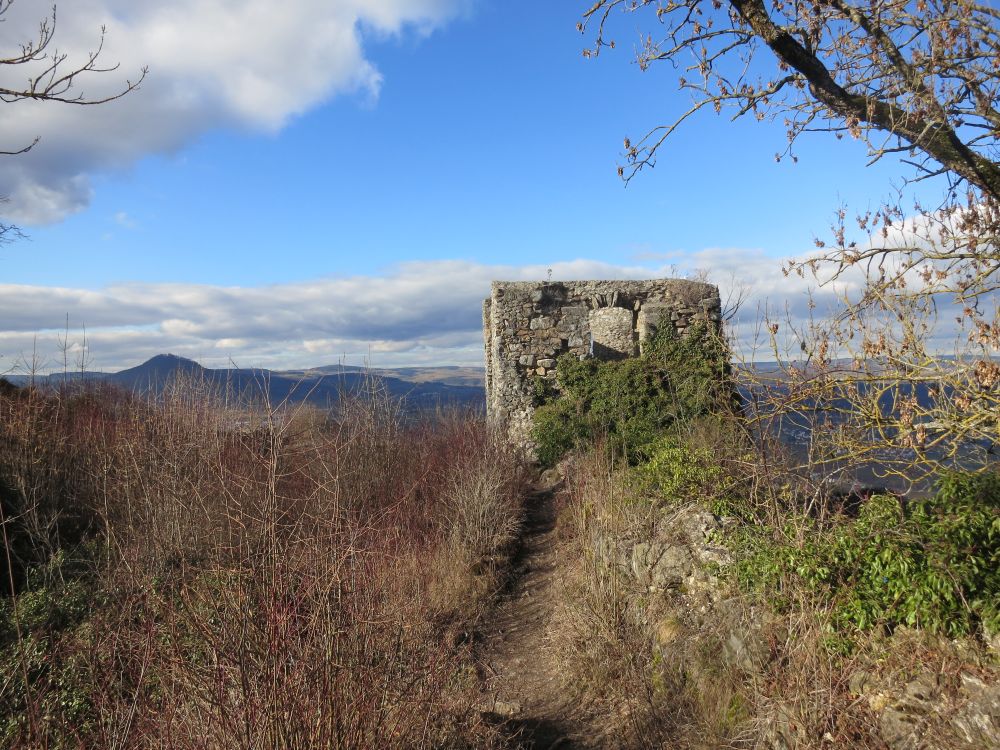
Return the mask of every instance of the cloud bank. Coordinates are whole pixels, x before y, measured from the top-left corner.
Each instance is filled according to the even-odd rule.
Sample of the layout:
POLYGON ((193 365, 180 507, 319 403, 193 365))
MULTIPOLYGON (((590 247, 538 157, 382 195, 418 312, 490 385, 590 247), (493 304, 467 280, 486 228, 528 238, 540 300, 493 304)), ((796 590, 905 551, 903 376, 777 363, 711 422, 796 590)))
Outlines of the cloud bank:
MULTIPOLYGON (((263 366, 277 369, 369 361, 378 366, 433 364, 482 365, 481 305, 492 280, 538 280, 551 275, 554 280, 630 278, 634 279, 705 274, 722 289, 723 300, 747 290, 747 297, 731 324, 732 332, 748 347, 759 327, 759 313, 765 304, 799 324, 811 314, 807 280, 782 276, 779 261, 756 250, 714 249, 690 255, 683 266, 616 265, 591 259, 525 266, 494 265, 455 260, 410 262, 395 266, 378 275, 322 278, 261 287, 232 287, 180 284, 122 284, 97 290, 0 284, 0 371, 23 368, 35 357, 44 371, 60 365, 59 341, 66 337, 65 322, 68 315, 71 364, 83 343, 85 328, 91 368, 112 371, 135 365, 158 353, 170 352, 195 359, 208 366, 263 366)), ((813 297, 817 312, 835 305, 834 291, 822 289, 813 297)))
MULTIPOLYGON (((801 357, 796 332, 840 309, 841 293, 856 294, 863 280, 860 272, 846 275, 834 286, 817 287, 814 279, 783 275, 781 262, 758 249, 716 248, 685 255, 679 262, 618 264, 589 259, 520 266, 453 260, 417 261, 395 265, 376 275, 337 276, 255 287, 233 287, 190 284, 124 283, 95 290, 0 283, 0 374, 36 367, 42 373, 62 368, 61 342, 67 342, 69 366, 74 366, 86 342, 90 369, 113 371, 136 365, 156 354, 169 352, 194 359, 205 365, 289 369, 335 364, 391 366, 460 364, 483 365, 481 309, 492 280, 643 279, 673 277, 705 279, 719 286, 724 308, 742 302, 725 324, 738 359, 766 361, 774 360, 765 323, 780 323, 781 357, 801 357)), ((931 351, 952 352, 959 330, 953 301, 940 300, 939 326, 927 344, 931 351)))
MULTIPOLYGON (((292 118, 337 95, 358 92, 376 98, 383 78, 363 50, 364 36, 425 35, 459 12, 467 0, 300 0, 285 4, 259 0, 75 0, 59 4, 54 46, 69 56, 64 66, 81 65, 100 43, 101 26, 107 31, 100 62, 120 65, 117 71, 81 77, 75 92, 94 100, 121 90, 126 80, 136 80, 144 66, 150 70, 140 89, 117 101, 90 108, 49 102, 23 101, 4 105, 0 128, 0 150, 15 150, 41 139, 31 152, 5 161, 0 177, 0 194, 9 199, 0 208, 5 219, 25 224, 49 224, 87 206, 92 192, 89 176, 97 171, 125 167, 147 154, 173 152, 205 131, 224 126, 276 132, 292 118)), ((13 46, 37 37, 38 25, 49 8, 26 0, 17 0, 3 17, 5 56, 14 52, 13 46)), ((0 84, 20 87, 39 67, 7 65, 0 73, 0 84)))

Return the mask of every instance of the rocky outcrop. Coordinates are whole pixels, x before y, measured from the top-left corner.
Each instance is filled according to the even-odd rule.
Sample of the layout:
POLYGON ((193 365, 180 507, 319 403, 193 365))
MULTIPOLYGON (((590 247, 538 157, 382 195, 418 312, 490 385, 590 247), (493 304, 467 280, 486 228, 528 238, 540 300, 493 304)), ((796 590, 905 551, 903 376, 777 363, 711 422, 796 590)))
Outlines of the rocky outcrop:
POLYGON ((637 583, 651 591, 665 591, 669 589, 682 589, 687 592, 710 589, 716 580, 709 566, 728 563, 728 552, 715 541, 715 535, 722 527, 722 519, 709 512, 692 507, 683 508, 662 521, 656 539, 637 543, 631 548, 629 564, 630 571, 637 583))
POLYGON ((941 675, 924 672, 898 683, 868 672, 859 672, 852 677, 850 687, 852 693, 865 701, 877 718, 878 734, 891 750, 909 750, 913 748, 963 747, 974 748, 1000 748, 1000 684, 988 683, 968 670, 958 674, 958 684, 946 684, 941 675))
POLYGON ((717 581, 712 567, 729 563, 728 551, 717 542, 716 535, 723 527, 725 520, 694 506, 687 506, 665 515, 656 522, 652 534, 645 539, 614 538, 598 538, 593 541, 596 559, 606 568, 615 568, 626 578, 643 590, 654 593, 671 591, 687 593, 702 592, 711 598, 713 589, 717 581))
POLYGON ((963 672, 960 677, 962 692, 969 698, 956 712, 951 722, 960 739, 970 747, 993 748, 1000 748, 1000 684, 988 684, 975 675, 963 672))

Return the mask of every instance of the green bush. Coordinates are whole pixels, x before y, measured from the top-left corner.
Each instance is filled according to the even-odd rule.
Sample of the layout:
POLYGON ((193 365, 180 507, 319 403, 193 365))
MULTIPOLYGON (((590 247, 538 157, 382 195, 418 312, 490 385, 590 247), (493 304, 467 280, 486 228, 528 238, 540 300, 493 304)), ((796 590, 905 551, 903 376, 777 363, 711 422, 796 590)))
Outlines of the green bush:
POLYGON ((700 326, 682 337, 668 327, 659 332, 645 345, 643 356, 616 361, 582 360, 571 354, 562 355, 557 363, 555 388, 549 380, 537 379, 534 392, 536 406, 533 434, 541 463, 550 465, 569 449, 600 436, 606 437, 613 449, 633 461, 645 457, 651 445, 674 423, 712 413, 724 407, 733 392, 728 377, 728 353, 721 339, 700 326))
POLYGON ((684 501, 690 499, 706 499, 712 496, 723 478, 723 470, 717 459, 705 447, 692 447, 675 436, 666 435, 648 449, 648 459, 636 469, 642 490, 669 501, 684 501))
POLYGON ((587 438, 590 433, 587 421, 574 402, 568 399, 560 399, 535 409, 532 433, 536 444, 537 458, 542 465, 550 466, 556 463, 562 455, 587 438))
POLYGON ((14 597, 0 597, 0 747, 15 746, 21 742, 31 714, 35 716, 38 731, 42 732, 52 747, 74 747, 94 720, 91 696, 93 678, 86 666, 75 654, 71 645, 86 624, 86 619, 98 605, 102 595, 95 584, 94 565, 100 551, 96 543, 86 543, 70 552, 62 548, 45 564, 29 569, 25 589, 14 597))
POLYGON ((676 409, 666 376, 662 369, 645 360, 631 359, 615 362, 580 360, 572 355, 565 355, 558 360, 557 380, 561 396, 536 409, 533 436, 538 446, 539 460, 549 465, 568 449, 601 435, 606 436, 613 447, 622 454, 634 458, 673 422, 676 416, 676 409))
POLYGON ((1000 625, 1000 475, 993 473, 976 474, 952 474, 941 479, 934 497, 904 503, 892 496, 876 496, 867 501, 857 519, 823 532, 812 533, 806 544, 764 544, 759 537, 746 548, 751 551, 737 567, 738 579, 746 586, 775 594, 797 584, 832 601, 833 624, 841 628, 866 630, 879 625, 891 629, 900 625, 919 627, 953 637, 973 633, 981 623, 994 632, 1000 625))
POLYGON ((728 347, 722 336, 702 323, 696 323, 682 336, 669 326, 661 327, 644 345, 643 358, 667 372, 677 416, 684 419, 690 419, 737 407, 738 401, 731 377, 730 356, 728 347))

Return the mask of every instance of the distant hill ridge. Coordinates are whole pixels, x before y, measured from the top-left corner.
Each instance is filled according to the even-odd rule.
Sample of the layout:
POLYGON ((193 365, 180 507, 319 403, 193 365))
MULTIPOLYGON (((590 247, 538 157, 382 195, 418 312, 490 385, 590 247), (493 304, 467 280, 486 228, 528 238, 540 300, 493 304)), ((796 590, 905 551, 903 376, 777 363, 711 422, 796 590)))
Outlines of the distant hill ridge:
POLYGON ((36 384, 55 386, 67 381, 95 381, 111 383, 136 392, 158 394, 170 383, 181 377, 200 379, 216 387, 254 398, 265 396, 272 402, 307 402, 321 406, 333 405, 345 395, 363 392, 368 382, 374 377, 391 396, 403 399, 408 407, 422 409, 446 404, 482 408, 485 402, 483 369, 468 367, 411 367, 395 369, 331 365, 301 370, 276 371, 259 368, 207 368, 193 360, 169 353, 157 355, 139 365, 114 373, 84 372, 59 373, 33 378, 16 375, 6 378, 16 385, 25 385, 33 380, 36 384))

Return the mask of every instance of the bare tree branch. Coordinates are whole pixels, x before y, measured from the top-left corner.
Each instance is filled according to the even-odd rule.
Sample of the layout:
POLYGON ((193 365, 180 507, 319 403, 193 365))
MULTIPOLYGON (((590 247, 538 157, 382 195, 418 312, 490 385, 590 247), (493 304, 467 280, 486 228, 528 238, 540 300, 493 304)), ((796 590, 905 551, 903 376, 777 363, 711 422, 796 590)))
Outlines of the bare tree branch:
POLYGON ((647 18, 650 30, 635 58, 641 69, 666 62, 679 69, 679 88, 693 93, 693 103, 670 124, 651 127, 635 145, 627 139, 620 174, 627 183, 643 168, 655 164, 657 154, 680 125, 705 108, 784 123, 788 146, 776 158, 791 154, 801 134, 819 132, 861 140, 869 149, 869 164, 892 155, 912 171, 903 184, 941 177, 942 198, 938 207, 902 206, 901 196, 856 217, 857 229, 848 226, 845 209, 838 210, 829 240, 816 239, 818 253, 787 264, 784 270, 842 291, 842 311, 831 319, 767 324, 775 357, 784 362, 785 387, 768 409, 775 415, 828 410, 838 428, 822 433, 833 460, 878 458, 884 470, 907 477, 969 460, 972 449, 992 449, 1000 437, 1000 165, 1000 9, 970 0, 598 0, 585 14, 579 30, 595 32, 591 58, 614 47, 610 32, 615 12, 647 18), (944 317, 955 337, 952 356, 942 355, 941 324, 944 317), (796 344, 789 358, 776 338, 780 329, 796 344))
MULTIPOLYGON (((0 54, 0 67, 18 68, 22 65, 27 73, 27 83, 22 87, 0 86, 0 103, 9 104, 29 100, 86 106, 104 104, 121 98, 138 89, 148 73, 148 68, 141 68, 135 80, 128 79, 113 93, 95 97, 88 96, 80 87, 84 79, 92 74, 108 74, 118 70, 120 65, 102 66, 99 62, 104 46, 106 29, 101 27, 96 48, 77 61, 71 60, 68 54, 60 52, 53 47, 57 24, 57 8, 53 6, 50 15, 40 20, 36 37, 21 43, 15 51, 0 54)), ((22 236, 17 227, 0 224, 0 244, 22 236)), ((41 139, 36 136, 31 143, 11 150, 0 150, 0 156, 12 156, 24 154, 34 148, 41 139)), ((7 14, 15 0, 0 0, 0 23, 4 23, 7 14)))

